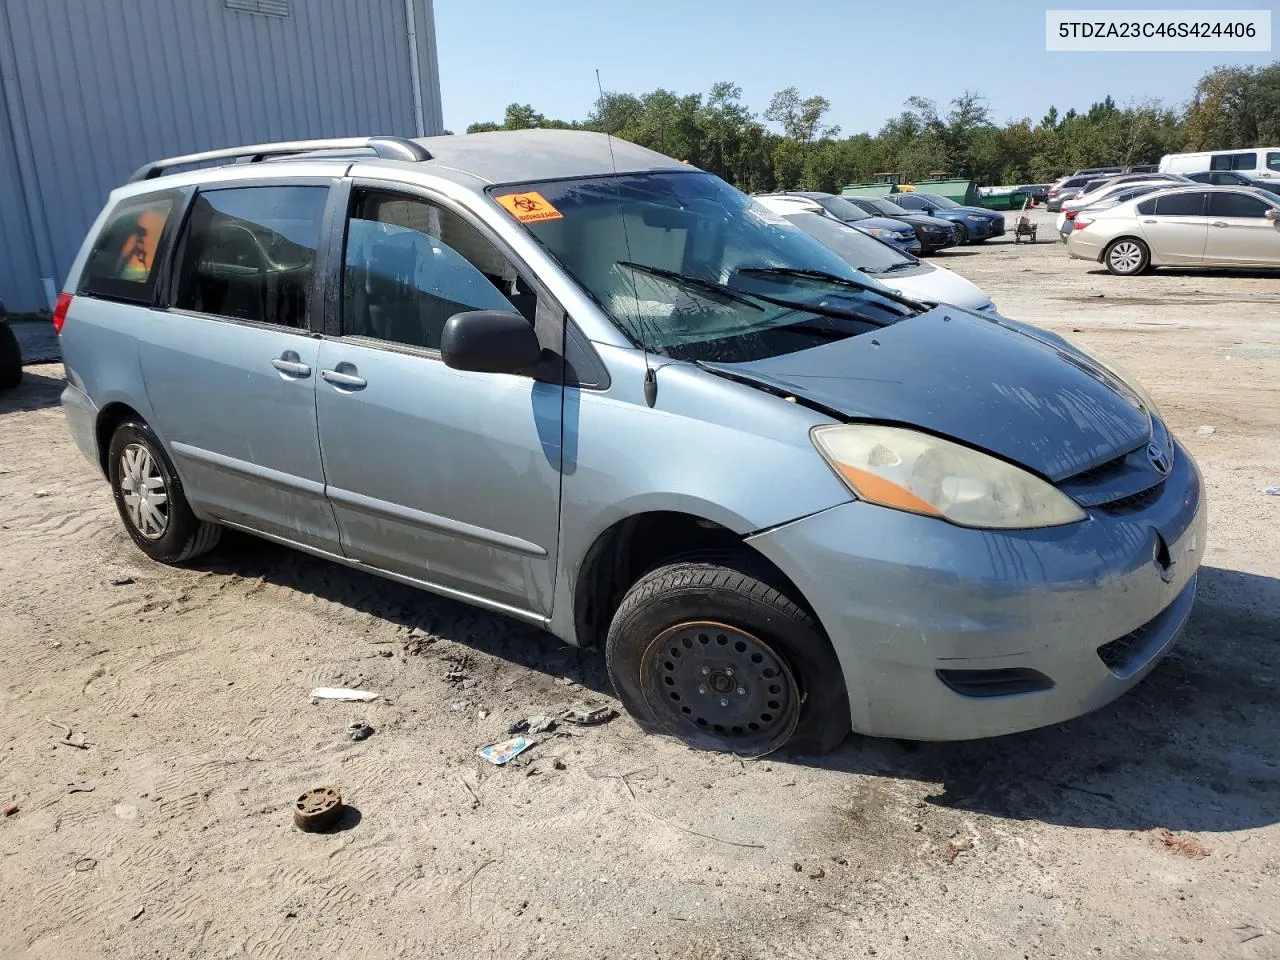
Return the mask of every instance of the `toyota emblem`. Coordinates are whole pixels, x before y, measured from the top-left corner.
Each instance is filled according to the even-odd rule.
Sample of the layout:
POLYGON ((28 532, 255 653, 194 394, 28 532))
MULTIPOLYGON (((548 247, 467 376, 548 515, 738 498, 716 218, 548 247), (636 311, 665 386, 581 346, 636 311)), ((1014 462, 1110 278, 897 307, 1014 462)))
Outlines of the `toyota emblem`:
POLYGON ((1153 442, 1148 444, 1146 452, 1149 461, 1153 467, 1161 476, 1165 476, 1170 472, 1171 466, 1169 459, 1162 448, 1157 444, 1153 442))

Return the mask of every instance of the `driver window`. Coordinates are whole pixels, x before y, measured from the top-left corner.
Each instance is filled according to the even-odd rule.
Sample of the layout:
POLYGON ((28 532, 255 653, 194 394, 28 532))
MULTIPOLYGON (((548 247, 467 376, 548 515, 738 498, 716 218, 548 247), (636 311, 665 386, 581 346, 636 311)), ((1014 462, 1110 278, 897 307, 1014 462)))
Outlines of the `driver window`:
POLYGON ((348 226, 344 266, 341 334, 368 337, 438 351, 445 322, 456 313, 474 310, 516 311, 534 322, 537 297, 519 278, 514 266, 477 229, 452 211, 420 200, 368 192, 359 196, 348 226))

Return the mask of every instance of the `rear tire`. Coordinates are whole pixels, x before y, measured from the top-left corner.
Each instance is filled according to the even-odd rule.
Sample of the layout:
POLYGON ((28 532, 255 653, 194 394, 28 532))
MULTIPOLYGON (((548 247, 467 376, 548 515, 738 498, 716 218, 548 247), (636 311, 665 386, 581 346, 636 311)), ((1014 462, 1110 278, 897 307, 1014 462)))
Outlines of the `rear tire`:
POLYGON ((735 555, 667 564, 647 573, 627 592, 612 621, 606 643, 606 666, 619 698, 643 729, 673 735, 696 747, 759 757, 786 746, 796 752, 825 753, 837 747, 850 732, 850 711, 840 663, 813 616, 792 595, 776 574, 750 556, 735 555))
POLYGON ((1109 272, 1118 276, 1134 276, 1144 272, 1150 267, 1150 252, 1145 243, 1135 238, 1125 237, 1112 242, 1106 249, 1103 259, 1109 272))
POLYGON ((221 537, 222 529, 219 525, 198 520, 189 506, 179 477, 157 437, 148 425, 139 421, 126 421, 118 426, 112 435, 108 453, 109 478, 116 504, 126 529, 137 546, 152 559, 167 564, 181 563, 212 550, 221 537))
POLYGON ((14 389, 19 386, 22 380, 23 371, 20 347, 15 334, 8 323, 0 322, 0 390, 14 389))

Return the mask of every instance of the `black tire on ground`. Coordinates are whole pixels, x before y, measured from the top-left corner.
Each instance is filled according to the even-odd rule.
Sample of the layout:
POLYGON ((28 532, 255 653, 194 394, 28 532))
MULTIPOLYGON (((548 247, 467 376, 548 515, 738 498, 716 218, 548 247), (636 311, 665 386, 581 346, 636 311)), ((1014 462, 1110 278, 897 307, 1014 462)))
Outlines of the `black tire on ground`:
POLYGON ((21 383, 23 371, 20 347, 15 334, 8 323, 0 322, 0 390, 14 389, 21 383))
POLYGON ((1118 276, 1134 276, 1145 272, 1150 267, 1150 250, 1144 242, 1132 237, 1122 237, 1112 242, 1104 252, 1103 261, 1109 272, 1118 276))
POLYGON ((222 526, 199 520, 192 511, 186 499, 180 478, 151 427, 140 421, 126 421, 116 428, 111 439, 108 454, 108 473, 116 505, 126 529, 137 546, 152 559, 169 564, 181 563, 212 550, 221 537, 222 526), (145 488, 147 503, 136 516, 134 507, 145 488))
POLYGON ((970 242, 968 232, 963 224, 958 223, 956 224, 958 235, 957 245, 963 245, 970 242))
POLYGON ((838 746, 850 732, 850 711, 839 660, 817 622, 773 571, 751 556, 734 554, 670 563, 647 573, 628 590, 611 623, 606 643, 607 669, 620 700, 644 729, 673 735, 696 747, 759 757, 783 747, 802 753, 826 753, 838 746))

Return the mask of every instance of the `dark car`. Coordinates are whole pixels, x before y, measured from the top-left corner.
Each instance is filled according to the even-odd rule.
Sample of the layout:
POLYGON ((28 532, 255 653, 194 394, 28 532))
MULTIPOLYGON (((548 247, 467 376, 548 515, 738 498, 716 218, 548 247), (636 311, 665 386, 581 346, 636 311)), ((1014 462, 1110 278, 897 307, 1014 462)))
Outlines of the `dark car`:
POLYGON ((932 252, 956 245, 961 239, 951 223, 944 219, 934 217, 901 207, 889 198, 863 197, 840 197, 873 215, 888 217, 910 224, 921 242, 922 252, 932 252))
POLYGON ((0 301, 0 390, 16 388, 21 382, 23 373, 20 347, 16 337, 7 320, 7 313, 4 304, 0 301))
POLYGON ((1214 170, 1186 174, 1185 179, 1195 182, 1206 184, 1226 186, 1245 186, 1258 188, 1280 196, 1280 182, 1255 178, 1235 171, 1225 170, 1214 170))
POLYGON ((912 212, 920 212, 930 216, 945 219, 956 225, 960 233, 959 242, 981 242, 994 237, 1002 236, 1005 232, 1005 220, 1002 214, 980 207, 964 206, 944 196, 916 191, 895 195, 894 202, 912 212))
POLYGON ((868 210, 850 202, 851 199, 817 191, 795 191, 783 195, 803 198, 818 204, 832 217, 855 226, 879 240, 913 255, 931 249, 925 246, 919 232, 913 225, 902 218, 885 216, 873 210, 868 210))

